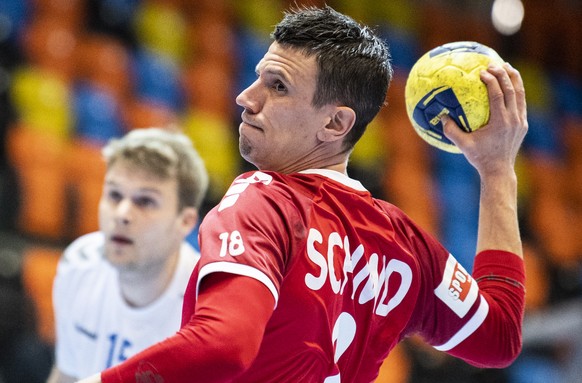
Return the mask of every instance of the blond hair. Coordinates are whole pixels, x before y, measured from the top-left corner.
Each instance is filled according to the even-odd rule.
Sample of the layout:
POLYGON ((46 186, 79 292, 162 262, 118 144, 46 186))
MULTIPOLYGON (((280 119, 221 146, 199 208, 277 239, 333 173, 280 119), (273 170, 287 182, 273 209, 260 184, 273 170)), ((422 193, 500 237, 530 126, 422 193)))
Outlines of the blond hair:
POLYGON ((120 159, 161 179, 176 178, 178 185, 178 205, 179 211, 185 207, 194 207, 199 210, 207 191, 209 180, 207 172, 203 162, 190 139, 182 133, 154 127, 133 130, 121 138, 112 140, 101 150, 108 169, 120 159))

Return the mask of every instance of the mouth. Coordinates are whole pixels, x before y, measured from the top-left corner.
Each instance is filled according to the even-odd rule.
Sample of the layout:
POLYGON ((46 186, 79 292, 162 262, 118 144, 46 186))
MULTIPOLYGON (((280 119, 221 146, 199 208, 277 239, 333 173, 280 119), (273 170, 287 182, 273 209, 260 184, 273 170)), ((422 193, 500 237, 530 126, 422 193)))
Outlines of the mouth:
POLYGON ((240 125, 241 128, 249 128, 255 130, 262 130, 261 128, 255 125, 250 124, 245 122, 242 122, 240 125))
POLYGON ((248 119, 245 113, 243 112, 241 115, 242 123, 241 121, 241 126, 245 125, 246 126, 259 130, 261 130, 263 129, 252 121, 248 119))
POLYGON ((119 245, 131 245, 133 244, 133 240, 130 239, 130 238, 120 235, 112 235, 110 238, 111 242, 112 242, 119 245))

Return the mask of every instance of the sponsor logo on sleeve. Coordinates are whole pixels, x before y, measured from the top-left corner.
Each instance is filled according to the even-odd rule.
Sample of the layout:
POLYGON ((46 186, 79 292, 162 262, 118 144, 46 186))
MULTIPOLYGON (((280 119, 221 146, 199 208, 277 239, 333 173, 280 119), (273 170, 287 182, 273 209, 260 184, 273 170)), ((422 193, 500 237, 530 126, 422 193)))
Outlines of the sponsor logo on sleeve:
POLYGON ((435 290, 435 295, 442 301, 462 319, 477 300, 479 294, 477 284, 469 274, 457 260, 449 253, 445 268, 442 281, 435 290))

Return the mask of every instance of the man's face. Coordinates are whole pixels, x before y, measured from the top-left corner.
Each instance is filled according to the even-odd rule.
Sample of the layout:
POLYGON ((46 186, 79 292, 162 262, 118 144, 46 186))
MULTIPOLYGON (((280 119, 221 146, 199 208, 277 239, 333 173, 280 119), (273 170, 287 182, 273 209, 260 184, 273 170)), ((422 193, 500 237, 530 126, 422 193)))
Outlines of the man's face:
POLYGON ((308 57, 296 50, 285 48, 274 42, 257 67, 257 80, 241 93, 236 100, 238 105, 243 106, 242 121, 239 127, 239 146, 241 154, 246 160, 262 170, 271 170, 286 173, 298 171, 317 166, 317 161, 322 155, 322 144, 317 138, 317 132, 330 123, 333 106, 325 106, 319 109, 311 105, 316 88, 317 68, 315 56, 308 57))
POLYGON ((188 231, 182 215, 178 210, 177 182, 175 178, 161 179, 141 169, 130 166, 122 160, 118 160, 107 172, 102 195, 99 205, 99 216, 100 228, 105 236, 105 256, 110 263, 122 271, 143 271, 153 267, 157 267, 173 255, 177 255, 182 240, 188 231))

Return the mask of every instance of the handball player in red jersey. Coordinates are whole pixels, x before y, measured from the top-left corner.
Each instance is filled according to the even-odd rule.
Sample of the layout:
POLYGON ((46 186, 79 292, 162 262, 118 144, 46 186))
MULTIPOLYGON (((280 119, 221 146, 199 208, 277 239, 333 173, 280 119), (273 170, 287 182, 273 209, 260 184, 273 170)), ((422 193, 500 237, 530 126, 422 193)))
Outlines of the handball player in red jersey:
POLYGON ((521 329, 524 307, 524 269, 517 213, 515 159, 527 130, 525 93, 520 74, 508 64, 490 67, 480 75, 488 90, 492 113, 488 125, 473 133, 464 133, 450 119, 444 118, 445 135, 460 148, 468 161, 477 169, 481 180, 479 228, 474 267, 471 274, 435 239, 392 204, 373 198, 361 183, 346 174, 349 155, 369 123, 383 106, 392 74, 388 46, 368 28, 329 8, 306 7, 287 12, 272 34, 274 41, 256 68, 257 79, 235 99, 243 109, 239 143, 242 156, 259 169, 237 177, 219 204, 206 216, 200 229, 201 258, 192 276, 184 300, 182 327, 176 334, 112 368, 81 382, 205 382, 284 382, 345 383, 374 382, 380 366, 395 345, 404 338, 417 333, 430 345, 479 367, 503 367, 511 364, 521 350, 521 329))

